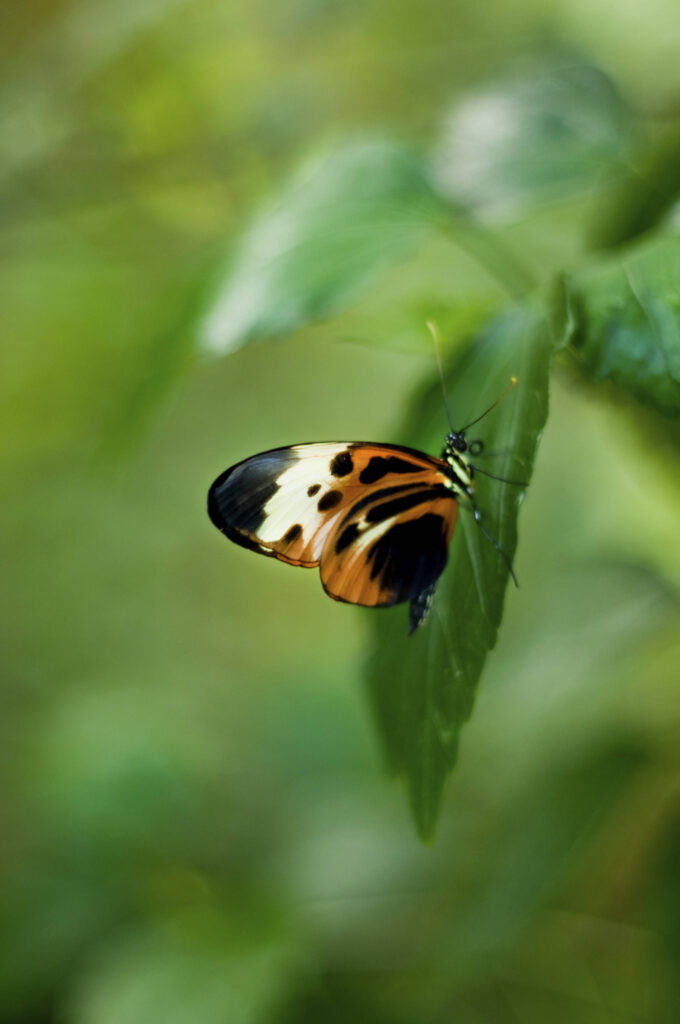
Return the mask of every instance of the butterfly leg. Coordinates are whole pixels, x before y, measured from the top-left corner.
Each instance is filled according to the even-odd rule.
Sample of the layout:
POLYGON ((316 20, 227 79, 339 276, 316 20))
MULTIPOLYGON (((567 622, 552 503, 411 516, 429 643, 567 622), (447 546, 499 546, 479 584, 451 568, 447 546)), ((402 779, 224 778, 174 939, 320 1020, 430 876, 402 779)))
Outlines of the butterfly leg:
POLYGON ((471 509, 476 523, 481 532, 494 547, 502 558, 507 567, 511 577, 516 587, 520 587, 512 565, 512 564, 497 540, 486 529, 481 519, 481 516, 472 491, 466 491, 469 504, 462 503, 461 507, 466 507, 471 509))
POLYGON ((480 473, 489 478, 497 481, 511 485, 526 488, 529 484, 525 481, 521 481, 513 480, 493 474, 483 468, 471 463, 471 468, 476 472, 480 473))

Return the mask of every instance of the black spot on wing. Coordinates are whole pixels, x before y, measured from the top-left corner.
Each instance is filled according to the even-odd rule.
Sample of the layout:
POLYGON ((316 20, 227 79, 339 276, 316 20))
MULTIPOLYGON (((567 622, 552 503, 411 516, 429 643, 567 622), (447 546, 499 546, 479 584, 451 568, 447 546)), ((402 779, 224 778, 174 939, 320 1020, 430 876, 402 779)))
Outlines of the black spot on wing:
POLYGON ((314 496, 321 488, 321 484, 315 483, 309 487, 306 494, 310 497, 314 496))
POLYGON ((329 466, 331 475, 335 477, 342 477, 347 475, 353 471, 353 461, 349 450, 343 450, 333 457, 329 466))
POLYGON ((414 490, 421 490, 423 486, 420 482, 410 484, 398 484, 376 490, 372 490, 354 503, 344 517, 341 525, 343 525, 351 519, 356 518, 361 511, 366 507, 384 499, 400 494, 404 494, 414 490))
POLYGON ((380 502, 370 507, 365 517, 367 523, 379 523, 411 509, 418 505, 443 497, 453 500, 453 496, 450 490, 443 485, 436 485, 428 488, 406 493, 387 501, 380 502))
POLYGON ((282 543, 289 545, 296 541, 302 533, 302 525, 298 523, 290 527, 282 539, 282 543))
POLYGON ((426 467, 394 455, 386 457, 380 456, 373 456, 361 472, 359 476, 360 482, 366 484, 374 483, 389 473, 413 473, 426 471, 426 467))
POLYGON ((323 512, 328 511, 337 506, 342 500, 342 492, 337 490, 330 490, 320 498, 317 504, 317 508, 319 512, 323 512))
POLYGON ((360 534, 360 531, 357 523, 351 523, 340 533, 335 543, 335 553, 339 554, 352 543, 355 541, 360 534))
POLYGON ((426 513, 418 518, 395 524, 373 543, 367 555, 371 568, 371 579, 379 579, 381 587, 394 593, 394 603, 415 597, 435 582, 445 567, 448 555, 448 546, 446 542, 447 523, 441 516, 433 513, 426 513))

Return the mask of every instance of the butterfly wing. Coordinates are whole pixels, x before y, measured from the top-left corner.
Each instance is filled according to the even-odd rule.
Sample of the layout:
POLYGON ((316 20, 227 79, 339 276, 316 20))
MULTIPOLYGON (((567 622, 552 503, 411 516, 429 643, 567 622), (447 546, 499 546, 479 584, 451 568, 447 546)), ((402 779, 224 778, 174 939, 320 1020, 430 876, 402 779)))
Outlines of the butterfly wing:
MULTIPOLYGON (((319 564, 332 534, 340 523, 355 524, 359 530, 370 507, 377 502, 444 484, 447 479, 442 461, 408 448, 359 442, 345 443, 328 442, 297 445, 272 450, 250 457, 227 470, 210 487, 207 506, 211 520, 226 536, 242 546, 295 565, 311 567, 319 564), (373 494, 375 501, 367 501, 373 494)), ((389 571, 380 571, 386 582, 382 590, 374 581, 365 589, 342 580, 342 564, 347 566, 353 579, 361 572, 359 553, 367 554, 368 530, 360 545, 354 541, 334 556, 335 547, 331 544, 325 563, 329 577, 327 589, 331 596, 354 603, 388 604, 409 598, 393 596, 404 591, 403 584, 387 587, 389 571)), ((431 576, 420 563, 414 564, 417 579, 431 576)), ((373 532, 374 540, 387 531, 386 521, 382 521, 373 532)), ((417 541, 414 529, 410 527, 410 540, 417 541)), ((405 511, 406 522, 417 513, 405 511)), ((374 564, 372 560, 363 570, 369 573, 374 564)), ((400 557, 395 551, 389 563, 400 557)), ((427 558, 432 568, 434 555, 427 558)), ((406 563, 401 576, 409 572, 406 563)))
POLYGON ((404 479, 398 484, 372 487, 341 516, 337 518, 327 535, 321 557, 321 579, 326 592, 335 599, 366 606, 386 606, 412 600, 412 629, 422 621, 429 610, 435 583, 446 564, 450 541, 457 517, 458 503, 447 476, 434 464, 416 478, 404 479))

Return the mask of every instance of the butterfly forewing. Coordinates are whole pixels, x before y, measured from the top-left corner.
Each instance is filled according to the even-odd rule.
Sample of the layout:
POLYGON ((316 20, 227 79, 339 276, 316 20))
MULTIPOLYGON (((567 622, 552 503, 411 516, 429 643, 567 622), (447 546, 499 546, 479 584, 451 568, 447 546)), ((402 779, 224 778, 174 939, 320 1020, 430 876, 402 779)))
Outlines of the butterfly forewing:
MULTIPOLYGON (((330 466, 336 453, 348 447, 328 444, 313 444, 276 449, 251 457, 228 470, 213 483, 209 495, 209 513, 216 526, 238 543, 290 563, 309 567, 318 565, 326 529, 346 499, 342 489, 333 486, 333 477, 330 466)), ((343 469, 341 461, 335 468, 343 469)))
POLYGON ((446 560, 446 547, 455 519, 455 499, 440 493, 447 483, 444 463, 422 453, 397 446, 356 442, 348 443, 312 443, 276 449, 253 456, 227 470, 210 487, 208 506, 211 519, 222 532, 242 546, 296 565, 311 567, 322 563, 322 579, 330 596, 353 603, 375 605, 396 603, 419 591, 419 581, 436 579, 446 560), (425 513, 447 521, 443 553, 432 520, 426 520, 419 534, 415 521, 425 513), (402 500, 401 511, 386 503, 402 500), (404 583, 409 574, 413 577, 410 588, 404 583), (418 544, 425 541, 425 550, 419 554, 418 544), (436 507, 428 508, 426 494, 436 507), (408 496, 419 493, 418 501, 408 496), (404 530, 393 532, 401 524, 404 530))

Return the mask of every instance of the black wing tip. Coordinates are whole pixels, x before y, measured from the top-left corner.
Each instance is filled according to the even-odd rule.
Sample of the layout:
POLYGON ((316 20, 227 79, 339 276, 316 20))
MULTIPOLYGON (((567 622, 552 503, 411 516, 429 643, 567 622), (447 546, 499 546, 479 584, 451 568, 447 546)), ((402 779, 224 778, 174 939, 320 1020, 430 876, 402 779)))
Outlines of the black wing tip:
POLYGON ((210 519, 217 529, 226 534, 228 528, 220 508, 217 496, 218 490, 231 473, 235 467, 230 467, 221 474, 214 480, 209 489, 207 499, 207 511, 210 519))
POLYGON ((219 490, 225 481, 238 466, 232 466, 217 477, 209 489, 207 499, 207 512, 212 523, 223 535, 233 542, 244 548, 269 557, 276 557, 276 553, 260 543, 248 534, 240 532, 226 520, 220 506, 218 495, 219 490))

